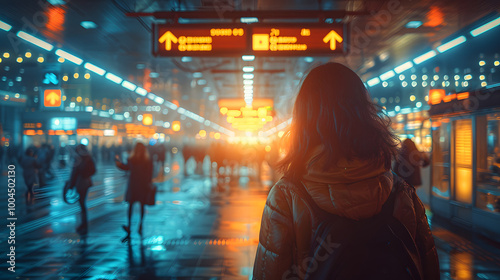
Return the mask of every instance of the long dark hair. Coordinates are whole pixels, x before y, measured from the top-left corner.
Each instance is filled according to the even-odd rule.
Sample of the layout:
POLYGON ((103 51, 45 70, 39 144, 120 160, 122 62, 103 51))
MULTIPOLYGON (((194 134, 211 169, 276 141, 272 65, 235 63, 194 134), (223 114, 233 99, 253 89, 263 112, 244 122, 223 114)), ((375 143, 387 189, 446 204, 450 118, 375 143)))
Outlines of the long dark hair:
POLYGON ((324 163, 324 170, 336 165, 340 159, 350 160, 355 159, 369 160, 377 164, 382 164, 389 169, 393 158, 397 153, 398 138, 390 131, 390 119, 384 115, 380 115, 380 107, 372 103, 365 87, 358 75, 344 65, 336 63, 327 63, 312 69, 303 81, 294 105, 292 124, 284 139, 288 145, 285 157, 278 163, 278 167, 287 175, 294 177, 301 176, 308 167, 321 159, 324 163), (322 151, 309 161, 309 166, 305 166, 311 156, 312 151, 318 146, 322 147, 322 151))
POLYGON ((140 162, 145 162, 149 161, 149 154, 147 150, 145 145, 142 143, 138 142, 135 146, 131 155, 129 159, 129 161, 140 162))

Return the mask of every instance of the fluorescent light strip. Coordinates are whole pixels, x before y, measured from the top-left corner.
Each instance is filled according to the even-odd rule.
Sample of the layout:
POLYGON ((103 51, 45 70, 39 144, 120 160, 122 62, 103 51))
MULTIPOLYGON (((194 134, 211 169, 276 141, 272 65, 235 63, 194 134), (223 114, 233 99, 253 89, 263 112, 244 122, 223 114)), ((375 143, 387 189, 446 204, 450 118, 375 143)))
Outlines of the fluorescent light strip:
POLYGON ((9 31, 11 30, 12 26, 2 21, 0 21, 0 29, 1 29, 8 32, 9 31))
POLYGON ((154 101, 154 100, 157 96, 153 93, 152 94, 151 92, 147 94, 147 98, 154 101))
POLYGON ((92 64, 87 62, 87 63, 84 64, 84 68, 85 68, 101 76, 103 76, 104 75, 106 71, 103 69, 92 64))
POLYGON ((411 61, 407 61, 409 62, 404 63, 399 66, 394 68, 394 71, 398 74, 399 74, 413 67, 413 63, 411 61))
POLYGON ((125 88, 131 90, 129 91, 134 91, 137 87, 136 85, 126 80, 124 80, 121 85, 125 88))
POLYGON ((246 79, 253 79, 254 78, 254 74, 249 73, 245 73, 244 75, 243 73, 243 78, 246 79))
POLYGON ((254 71, 254 67, 252 66, 245 66, 242 68, 243 72, 252 72, 254 71))
POLYGON ((413 59, 413 62, 416 64, 420 64, 436 56, 438 54, 433 50, 430 51, 422 55, 417 57, 418 58, 413 59))
POLYGON ((500 17, 493 20, 471 31, 470 34, 474 37, 475 37, 492 29, 500 25, 500 17))
POLYGON ((253 61, 255 58, 255 56, 253 55, 243 55, 242 58, 243 61, 253 61))
POLYGON ((368 86, 372 87, 380 83, 380 79, 378 77, 374 77, 376 78, 373 78, 367 81, 368 86))
POLYGON ((383 81, 387 80, 395 76, 395 74, 393 70, 391 70, 384 73, 385 74, 380 75, 380 79, 383 81))
POLYGON ((55 53, 57 55, 74 63, 78 65, 81 65, 83 61, 82 59, 75 56, 67 52, 60 49, 57 49, 55 53))
POLYGON ((166 101, 161 97, 157 96, 154 100, 155 103, 156 101, 156 103, 161 105, 162 104, 166 101))
POLYGON ((437 50, 441 53, 442 53, 465 42, 466 42, 466 37, 464 36, 459 36, 459 37, 437 47, 437 50))
POLYGON ((166 106, 171 109, 174 110, 175 110, 179 107, 178 106, 169 101, 166 101, 164 102, 165 106, 166 106))
POLYGON ((245 80, 242 82, 246 85, 252 85, 253 84, 253 80, 245 80))
POLYGON ((146 96, 147 92, 148 94, 147 90, 144 89, 140 87, 137 87, 135 91, 136 93, 142 96, 146 96))
POLYGON ((107 74, 106 72, 105 78, 109 80, 115 82, 113 83, 120 84, 123 80, 123 79, 113 74, 108 72, 107 74))
POLYGON ((52 51, 53 47, 54 49, 53 45, 50 44, 27 33, 23 31, 19 31, 17 34, 18 37, 24 40, 44 49, 48 51, 52 51))

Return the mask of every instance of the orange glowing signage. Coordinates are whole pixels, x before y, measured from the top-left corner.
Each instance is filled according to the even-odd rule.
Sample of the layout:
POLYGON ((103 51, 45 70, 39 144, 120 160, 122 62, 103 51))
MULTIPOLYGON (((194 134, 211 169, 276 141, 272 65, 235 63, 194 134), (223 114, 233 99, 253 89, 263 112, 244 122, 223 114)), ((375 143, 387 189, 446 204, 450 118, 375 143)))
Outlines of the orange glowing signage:
POLYGON ((253 54, 263 56, 274 56, 279 55, 290 56, 325 55, 345 52, 346 33, 342 24, 303 24, 299 25, 281 24, 265 24, 245 25, 238 24, 216 25, 201 25, 197 24, 181 25, 155 25, 153 40, 154 50, 154 55, 167 56, 203 56, 207 55, 228 56, 247 54, 253 54))
POLYGON ((44 106, 47 107, 60 107, 62 103, 62 91, 59 89, 48 89, 44 90, 44 106))
POLYGON ((430 90, 429 91, 429 96, 428 103, 432 105, 435 105, 440 103, 443 99, 446 94, 445 90, 443 89, 432 89, 430 90))
POLYGON ((469 98, 469 92, 461 92, 463 93, 458 93, 456 96, 457 100, 461 100, 469 98))

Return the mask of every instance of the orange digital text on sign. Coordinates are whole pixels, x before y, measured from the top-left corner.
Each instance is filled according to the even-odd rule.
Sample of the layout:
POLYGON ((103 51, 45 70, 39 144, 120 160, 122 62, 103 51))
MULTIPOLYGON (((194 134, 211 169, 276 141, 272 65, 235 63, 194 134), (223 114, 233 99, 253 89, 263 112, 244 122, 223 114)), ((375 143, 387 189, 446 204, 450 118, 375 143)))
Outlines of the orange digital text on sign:
POLYGON ((209 52, 213 50, 230 49, 235 47, 239 47, 244 50, 246 42, 244 35, 246 31, 242 28, 209 28, 201 29, 168 28, 160 31, 160 36, 158 42, 164 45, 163 49, 168 52, 172 51, 189 52, 209 52))
POLYGON ((44 92, 44 106, 47 107, 59 107, 61 106, 62 98, 62 93, 60 89, 46 89, 44 92))
POLYGON ((342 50, 341 43, 344 41, 341 30, 334 30, 330 28, 269 28, 257 27, 252 30, 252 51, 259 51, 284 52, 324 51, 328 51, 342 50))

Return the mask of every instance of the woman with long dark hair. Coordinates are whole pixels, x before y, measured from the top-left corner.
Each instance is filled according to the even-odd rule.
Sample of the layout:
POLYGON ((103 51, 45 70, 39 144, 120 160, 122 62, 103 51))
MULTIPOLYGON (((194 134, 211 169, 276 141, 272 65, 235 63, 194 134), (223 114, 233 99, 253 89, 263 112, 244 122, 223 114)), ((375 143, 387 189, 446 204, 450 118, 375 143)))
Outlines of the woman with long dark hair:
POLYGON ((123 170, 129 171, 129 180, 125 196, 125 201, 129 202, 128 215, 128 225, 123 227, 127 234, 126 238, 130 238, 131 228, 131 219, 134 202, 139 202, 141 206, 141 216, 138 231, 142 236, 142 232, 145 206, 147 200, 148 192, 150 191, 152 182, 153 172, 153 164, 149 156, 145 145, 141 143, 137 143, 134 148, 126 164, 120 162, 118 154, 115 162, 117 167, 123 170))
MULTIPOLYGON (((390 170, 392 161, 397 153, 398 140, 390 130, 390 122, 371 101, 367 91, 360 78, 350 69, 338 63, 329 63, 313 68, 303 81, 294 105, 292 125, 284 140, 288 145, 286 155, 278 164, 285 176, 273 186, 268 196, 262 219, 259 241, 253 275, 254 279, 302 279, 312 268, 306 264, 311 262, 311 249, 317 229, 326 221, 323 217, 335 216, 342 221, 356 223, 378 215, 389 198, 394 197, 393 216, 405 226, 418 247, 419 261, 424 279, 439 279, 439 269, 436 251, 423 206, 412 188, 406 184, 400 186, 398 178, 390 170), (399 191, 391 196, 397 184, 399 191)), ((332 279, 357 279, 353 274, 346 278, 327 278, 332 279)), ((321 264, 318 260, 313 270, 318 270, 321 264)), ((346 228, 334 228, 334 231, 341 232, 346 228)), ((373 255, 369 259, 376 260, 381 256, 373 255)), ((367 279, 379 279, 375 274, 367 279)), ((363 255, 362 249, 355 254, 363 255)))

